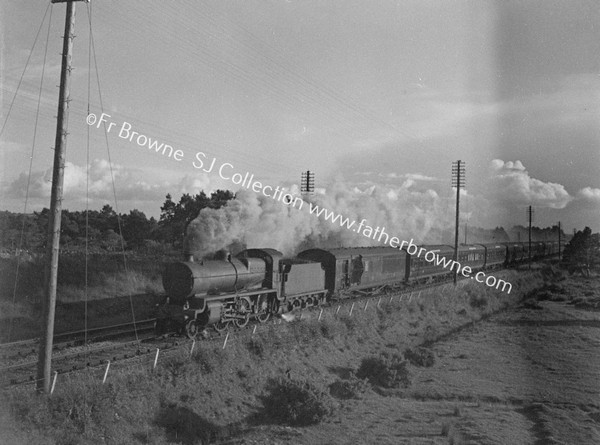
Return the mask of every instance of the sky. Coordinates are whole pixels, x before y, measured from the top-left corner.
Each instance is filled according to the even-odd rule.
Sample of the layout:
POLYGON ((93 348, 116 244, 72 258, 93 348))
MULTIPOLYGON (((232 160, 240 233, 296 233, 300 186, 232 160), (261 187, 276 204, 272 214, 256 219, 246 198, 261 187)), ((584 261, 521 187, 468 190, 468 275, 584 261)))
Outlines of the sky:
MULTIPOLYGON (((336 1, 308 0, 218 1, 99 0, 77 4, 63 209, 97 209, 108 203, 123 214, 135 208, 157 218, 167 192, 177 201, 182 193, 239 188, 216 171, 202 172, 197 159, 227 166, 228 175, 249 173, 264 184, 297 192, 302 171, 314 171, 317 190, 337 210, 368 217, 369 200, 414 216, 401 231, 407 236, 430 218, 453 221, 456 191, 451 188, 451 162, 461 159, 466 165, 466 186, 461 199, 462 222, 482 227, 525 225, 527 206, 535 207, 534 225, 545 227, 561 222, 566 232, 588 226, 600 232, 600 3, 593 0, 536 1, 464 0, 336 1), (88 111, 98 117, 104 112, 111 127, 85 123, 88 111), (180 151, 179 159, 147 146, 154 141, 180 151), (352 211, 340 201, 364 206, 363 211, 352 211)), ((29 0, 10 0, 0 5, 2 132, 0 136, 1 210, 33 212, 49 206, 49 198, 65 5, 29 0)))

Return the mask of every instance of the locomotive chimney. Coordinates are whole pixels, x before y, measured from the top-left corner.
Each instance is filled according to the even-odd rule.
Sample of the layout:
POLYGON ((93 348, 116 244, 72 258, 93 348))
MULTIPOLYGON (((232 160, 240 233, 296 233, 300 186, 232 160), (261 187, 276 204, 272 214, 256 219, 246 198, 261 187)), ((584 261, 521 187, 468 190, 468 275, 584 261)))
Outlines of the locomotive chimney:
POLYGON ((184 261, 189 262, 194 262, 194 255, 190 252, 184 252, 183 256, 184 261))

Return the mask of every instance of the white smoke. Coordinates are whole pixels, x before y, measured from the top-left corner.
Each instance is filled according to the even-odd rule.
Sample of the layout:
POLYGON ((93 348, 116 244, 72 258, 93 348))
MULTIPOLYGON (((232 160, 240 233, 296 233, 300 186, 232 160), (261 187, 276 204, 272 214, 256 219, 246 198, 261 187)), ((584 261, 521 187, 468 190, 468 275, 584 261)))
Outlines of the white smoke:
MULTIPOLYGON (((317 246, 327 248, 384 245, 385 237, 380 240, 369 238, 352 230, 310 213, 310 203, 337 213, 356 222, 355 228, 363 218, 367 226, 384 228, 390 238, 395 236, 401 239, 413 239, 418 242, 438 243, 445 228, 451 227, 453 219, 453 207, 433 190, 418 191, 413 189, 413 181, 408 179, 398 188, 372 186, 365 190, 351 189, 342 181, 335 182, 326 192, 304 197, 305 201, 301 209, 286 205, 271 198, 246 190, 238 191, 236 198, 220 209, 203 209, 195 220, 190 223, 187 230, 186 249, 191 253, 201 256, 235 245, 245 245, 249 247, 272 247, 289 256, 303 249, 317 246)), ((297 196, 297 187, 292 187, 291 192, 297 196)))

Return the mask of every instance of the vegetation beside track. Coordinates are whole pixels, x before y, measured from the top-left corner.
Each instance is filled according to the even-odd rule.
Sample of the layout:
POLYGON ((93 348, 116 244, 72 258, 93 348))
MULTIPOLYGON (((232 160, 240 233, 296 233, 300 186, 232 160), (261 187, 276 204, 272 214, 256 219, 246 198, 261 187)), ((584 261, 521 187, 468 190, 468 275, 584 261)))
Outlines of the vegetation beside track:
MULTIPOLYGON (((191 356, 188 348, 161 358, 155 370, 150 363, 139 365, 115 364, 110 370, 106 383, 102 385, 103 369, 59 377, 54 394, 50 397, 35 395, 30 385, 6 392, 2 395, 7 401, 0 410, 0 423, 7 443, 73 444, 80 443, 213 443, 226 438, 232 442, 274 424, 294 423, 293 413, 276 418, 269 416, 269 397, 279 394, 273 382, 293 381, 299 398, 313 401, 323 415, 309 422, 332 421, 342 412, 347 395, 358 397, 371 386, 380 391, 404 391, 403 384, 398 388, 377 388, 377 378, 355 377, 364 359, 386 355, 399 357, 406 350, 432 341, 504 307, 515 304, 544 282, 541 272, 521 273, 506 271, 506 278, 513 283, 514 292, 510 295, 470 282, 456 288, 449 285, 415 297, 370 304, 367 309, 356 307, 352 315, 343 310, 336 315, 335 307, 325 310, 319 322, 318 311, 307 313, 301 320, 290 323, 273 324, 251 336, 230 335, 225 349, 219 344, 197 342, 191 356)), ((405 364, 391 359, 392 367, 408 370, 403 382, 409 382, 414 360, 405 364)), ((287 405, 295 407, 293 399, 287 405)))

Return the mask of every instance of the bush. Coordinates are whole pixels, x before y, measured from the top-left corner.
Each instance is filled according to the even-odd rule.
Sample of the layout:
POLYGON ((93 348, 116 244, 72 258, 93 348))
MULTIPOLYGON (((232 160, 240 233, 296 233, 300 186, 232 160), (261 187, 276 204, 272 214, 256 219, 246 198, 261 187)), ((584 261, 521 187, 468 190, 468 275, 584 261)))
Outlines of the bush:
POLYGON ((329 394, 306 380, 286 379, 279 379, 274 381, 270 381, 267 386, 268 395, 263 397, 264 415, 269 422, 288 424, 294 426, 305 426, 319 423, 331 415, 335 409, 334 401, 329 394))
POLYGON ((219 371, 224 368, 224 365, 227 359, 227 354, 219 347, 212 347, 200 348, 192 357, 199 367, 201 372, 207 374, 211 373, 215 371, 219 371))
POLYGON ((337 319, 329 319, 321 322, 320 326, 321 336, 326 339, 330 340, 334 340, 336 338, 343 337, 347 332, 346 325, 341 322, 337 319))
POLYGON ((409 361, 413 365, 419 367, 430 367, 434 365, 435 361, 435 356, 431 350, 425 348, 419 347, 414 350, 406 349, 404 353, 404 358, 409 361))
POLYGON ((348 380, 338 380, 329 385, 330 395, 339 399, 360 399, 371 387, 367 379, 358 379, 353 373, 348 380))
POLYGON ((166 402, 162 402, 161 407, 155 419, 156 424, 164 428, 170 443, 197 444, 211 443, 220 435, 220 428, 216 425, 201 417, 189 408, 172 403, 166 402))
POLYGON ((300 321, 292 324, 293 333, 295 338, 298 343, 306 344, 308 343, 317 342, 321 337, 321 332, 320 327, 318 322, 312 321, 300 321))
POLYGON ((391 388, 406 387, 410 386, 410 375, 406 366, 407 362, 400 356, 396 354, 389 354, 385 352, 378 357, 370 357, 363 359, 359 369, 356 374, 359 379, 367 379, 371 384, 385 388, 391 388))
POLYGON ((266 356, 266 349, 264 341, 262 337, 254 336, 248 340, 246 344, 247 349, 253 354, 262 359, 266 356))
POLYGON ((473 308, 482 308, 486 306, 487 306, 488 302, 486 297, 484 296, 486 295, 471 295, 469 302, 470 306, 473 308))

